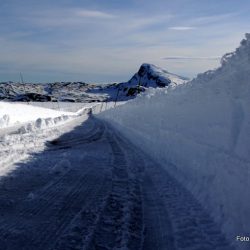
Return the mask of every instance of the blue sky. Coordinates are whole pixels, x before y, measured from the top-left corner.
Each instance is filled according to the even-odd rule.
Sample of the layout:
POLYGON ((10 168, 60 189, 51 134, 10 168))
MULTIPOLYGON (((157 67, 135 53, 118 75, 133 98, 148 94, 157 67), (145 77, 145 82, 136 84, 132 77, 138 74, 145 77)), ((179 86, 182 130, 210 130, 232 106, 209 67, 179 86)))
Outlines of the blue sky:
POLYGON ((244 34, 250 30, 249 0, 164 0, 128 0, 124 1, 114 0, 45 0, 41 1, 29 0, 0 0, 0 81, 19 81, 19 72, 22 72, 25 81, 42 82, 65 81, 106 82, 124 81, 129 79, 142 63, 146 62, 155 64, 166 69, 171 72, 191 77, 199 73, 219 66, 219 57, 228 52, 233 51, 244 37, 244 34))

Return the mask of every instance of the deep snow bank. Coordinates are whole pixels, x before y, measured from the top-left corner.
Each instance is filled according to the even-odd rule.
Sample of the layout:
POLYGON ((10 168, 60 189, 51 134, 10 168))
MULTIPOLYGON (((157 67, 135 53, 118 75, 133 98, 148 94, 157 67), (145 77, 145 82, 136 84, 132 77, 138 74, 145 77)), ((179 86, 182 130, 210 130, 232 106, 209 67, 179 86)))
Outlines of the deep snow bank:
POLYGON ((36 121, 35 125, 39 128, 40 128, 44 125, 48 125, 55 124, 63 120, 67 120, 69 117, 74 115, 74 113, 69 112, 57 111, 50 109, 38 107, 30 106, 32 105, 14 103, 0 102, 0 128, 11 126, 22 123, 32 122, 36 121))
POLYGON ((249 235, 250 227, 250 127, 250 35, 246 34, 246 39, 241 42, 241 46, 233 53, 225 55, 222 59, 222 66, 218 69, 201 74, 193 81, 175 88, 161 89, 152 89, 134 100, 130 101, 124 105, 98 115, 114 124, 129 138, 162 163, 168 170, 173 175, 185 185, 201 202, 212 214, 227 235, 229 239, 237 245, 237 249, 246 249, 250 245, 234 241, 237 235, 249 235))

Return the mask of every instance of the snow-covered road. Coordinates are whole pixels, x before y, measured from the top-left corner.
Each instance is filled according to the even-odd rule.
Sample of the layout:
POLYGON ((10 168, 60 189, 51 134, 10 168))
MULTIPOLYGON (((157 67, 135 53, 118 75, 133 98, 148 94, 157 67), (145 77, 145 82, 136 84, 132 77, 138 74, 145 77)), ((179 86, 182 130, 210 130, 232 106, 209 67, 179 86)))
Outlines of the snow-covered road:
POLYGON ((72 249, 103 250, 120 249, 143 250, 175 250, 179 249, 224 250, 233 249, 228 244, 218 227, 212 220, 209 215, 186 189, 174 179, 158 164, 129 142, 107 123, 90 116, 87 121, 57 139, 47 142, 46 148, 42 151, 34 154, 29 160, 18 163, 14 171, 0 179, 0 250, 61 250, 72 249))

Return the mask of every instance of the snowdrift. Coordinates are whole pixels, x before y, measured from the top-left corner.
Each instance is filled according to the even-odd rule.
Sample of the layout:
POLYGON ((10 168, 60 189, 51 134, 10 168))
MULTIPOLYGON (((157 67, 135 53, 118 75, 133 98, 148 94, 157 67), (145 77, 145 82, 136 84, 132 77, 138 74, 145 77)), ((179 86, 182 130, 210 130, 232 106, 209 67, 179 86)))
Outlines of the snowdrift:
POLYGON ((184 184, 211 213, 231 241, 237 245, 237 249, 248 249, 249 245, 235 240, 236 235, 249 235, 250 229, 249 219, 250 215, 250 110, 250 34, 246 34, 246 38, 241 43, 240 47, 233 53, 226 54, 221 61, 221 65, 218 69, 200 74, 192 81, 174 88, 152 89, 124 105, 102 113, 99 116, 114 125, 131 140, 154 157, 176 178, 184 184))
POLYGON ((50 109, 38 107, 30 106, 32 105, 14 103, 0 102, 0 128, 3 128, 19 124, 26 123, 26 124, 23 128, 23 132, 26 130, 38 128, 38 129, 43 128, 54 125, 61 122, 66 120, 75 115, 74 113, 68 112, 58 111, 50 109))

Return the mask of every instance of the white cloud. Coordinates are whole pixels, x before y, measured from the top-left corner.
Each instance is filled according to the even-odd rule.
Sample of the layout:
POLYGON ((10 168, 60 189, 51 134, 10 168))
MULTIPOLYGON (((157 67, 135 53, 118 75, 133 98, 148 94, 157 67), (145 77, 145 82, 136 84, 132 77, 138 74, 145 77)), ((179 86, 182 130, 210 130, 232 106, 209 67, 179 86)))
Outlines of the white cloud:
POLYGON ((174 27, 169 27, 170 30, 184 31, 191 30, 195 29, 195 27, 187 26, 172 26, 174 27))
POLYGON ((78 10, 76 11, 76 15, 81 17, 88 18, 102 18, 107 19, 114 18, 117 16, 104 12, 100 11, 96 11, 83 9, 82 10, 78 10))
POLYGON ((60 8, 54 9, 46 9, 42 11, 34 11, 24 16, 19 14, 20 21, 34 27, 36 26, 39 28, 59 28, 59 27, 64 29, 69 28, 83 27, 84 24, 101 24, 109 22, 114 22, 117 16, 103 11, 96 10, 92 10, 80 8, 71 8, 67 9, 58 7, 60 8))
POLYGON ((165 60, 218 60, 222 57, 219 56, 215 56, 203 57, 198 57, 182 56, 171 56, 163 58, 165 60))
POLYGON ((226 13, 217 15, 213 15, 207 16, 196 17, 192 19, 189 25, 202 25, 217 24, 219 22, 221 22, 227 20, 231 20, 239 15, 239 13, 238 12, 234 12, 232 13, 226 13))

